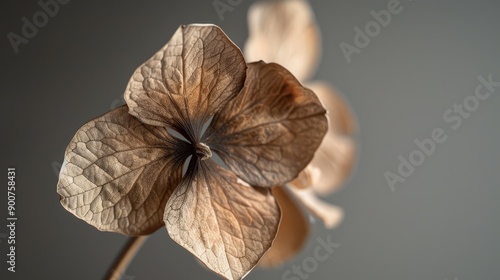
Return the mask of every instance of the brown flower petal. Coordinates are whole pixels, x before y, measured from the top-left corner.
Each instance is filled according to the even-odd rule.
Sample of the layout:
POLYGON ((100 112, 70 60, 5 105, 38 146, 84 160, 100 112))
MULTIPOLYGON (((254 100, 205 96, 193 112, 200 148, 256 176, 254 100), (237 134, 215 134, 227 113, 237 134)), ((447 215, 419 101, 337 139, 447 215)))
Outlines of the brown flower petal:
POLYGON ((305 80, 313 73, 320 55, 320 33, 314 18, 314 15, 307 1, 299 0, 261 2, 253 5, 249 11, 249 38, 245 46, 245 55, 248 61, 254 61, 263 60, 267 62, 275 62, 285 67, 301 81, 305 80))
MULTIPOLYGON (((328 132, 315 154, 310 166, 318 170, 319 174, 318 179, 310 185, 320 194, 325 195, 329 194, 334 191, 338 190, 350 175, 356 159, 356 145, 350 135, 357 131, 357 126, 354 114, 340 93, 327 84, 322 82, 315 82, 307 85, 311 89, 315 92, 328 112, 329 124, 328 132)), ((305 174, 310 171, 304 170, 305 174)))
POLYGON ((177 141, 168 135, 165 129, 141 124, 138 120, 128 114, 127 106, 122 106, 85 124, 76 134, 66 149, 64 161, 61 168, 57 190, 61 198, 61 203, 67 210, 100 230, 117 232, 129 235, 139 235, 152 233, 163 225, 163 209, 170 194, 180 181, 182 174, 182 162, 172 156, 173 150, 167 147, 177 147, 179 153, 188 148, 181 140, 177 141))
POLYGON ((237 94, 243 85, 245 78, 246 65, 241 51, 230 40, 219 27, 212 25, 189 25, 180 27, 167 44, 151 58, 138 68, 131 78, 125 92, 125 99, 130 109, 130 113, 145 123, 160 126, 168 125, 175 129, 181 134, 188 133, 191 137, 183 134, 187 138, 195 139, 193 130, 200 130, 204 123, 232 97, 237 94))
POLYGON ((333 228, 337 226, 343 219, 343 210, 340 208, 329 204, 319 199, 316 195, 313 189, 297 189, 292 186, 288 188, 295 197, 313 214, 322 221, 327 228, 333 228))
POLYGON ((281 209, 282 215, 281 222, 275 239, 271 247, 262 258, 259 262, 259 266, 268 267, 277 266, 292 258, 294 256, 299 252, 306 242, 309 231, 309 224, 301 210, 297 206, 296 202, 292 199, 282 187, 276 187, 272 189, 274 197, 276 198, 281 209))
POLYGON ((327 121, 324 109, 313 92, 301 86, 299 82, 285 69, 277 64, 266 64, 262 62, 248 64, 247 77, 244 87, 238 95, 233 99, 215 116, 205 135, 207 145, 216 151, 229 168, 245 181, 254 186, 273 186, 282 184, 295 178, 302 169, 309 163, 327 130, 327 121))
POLYGON ((172 239, 199 258, 207 267, 227 279, 241 279, 254 267, 262 256, 270 247, 278 229, 280 214, 279 207, 269 189, 254 188, 247 185, 230 172, 218 166, 211 160, 192 162, 188 170, 192 171, 175 191, 166 205, 164 219, 168 231, 172 239))

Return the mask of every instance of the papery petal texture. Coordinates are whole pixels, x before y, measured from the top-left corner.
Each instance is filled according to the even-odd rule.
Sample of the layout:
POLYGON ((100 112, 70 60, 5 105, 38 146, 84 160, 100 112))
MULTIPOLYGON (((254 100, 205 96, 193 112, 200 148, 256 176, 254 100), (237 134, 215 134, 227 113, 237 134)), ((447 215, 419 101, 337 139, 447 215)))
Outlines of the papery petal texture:
POLYGON ((267 64, 262 62, 248 64, 247 77, 244 87, 238 95, 234 98, 218 113, 214 117, 204 137, 204 141, 215 150, 231 171, 235 172, 240 178, 254 186, 263 186, 270 187, 282 184, 295 178, 302 169, 309 163, 327 131, 326 111, 314 93, 300 84, 292 74, 278 64, 267 64))
POLYGON ((163 210, 169 196, 182 178, 182 160, 174 155, 187 153, 189 147, 183 142, 170 136, 164 128, 145 125, 129 114, 125 105, 89 122, 80 128, 67 147, 57 186, 57 191, 61 198, 61 203, 67 210, 100 230, 117 232, 129 235, 139 235, 148 234, 155 231, 163 225, 163 210))
POLYGON ((243 85, 245 78, 246 65, 241 51, 230 40, 219 27, 212 25, 189 25, 180 27, 166 45, 151 58, 138 68, 131 78, 125 92, 125 99, 132 115, 137 117, 143 122, 151 125, 162 126, 166 125, 176 130, 185 137, 194 141, 203 124, 231 98, 238 93, 243 85))
POLYGON ((232 173, 218 166, 211 160, 191 162, 190 169, 192 173, 186 175, 186 179, 174 192, 166 205, 164 219, 168 232, 172 239, 192 253, 210 269, 227 279, 241 279, 255 266, 263 254, 269 249, 276 234, 280 218, 280 209, 270 190, 266 188, 254 188, 243 182, 232 173))

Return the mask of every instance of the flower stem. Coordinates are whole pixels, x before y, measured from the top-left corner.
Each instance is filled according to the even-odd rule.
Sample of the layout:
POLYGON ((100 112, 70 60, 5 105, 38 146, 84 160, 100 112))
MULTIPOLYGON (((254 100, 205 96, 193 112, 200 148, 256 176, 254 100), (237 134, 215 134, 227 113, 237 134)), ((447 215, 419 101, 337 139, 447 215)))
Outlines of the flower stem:
POLYGON ((108 271, 104 280, 120 280, 125 273, 127 268, 141 247, 148 237, 149 236, 138 236, 136 237, 130 237, 120 253, 115 260, 113 264, 108 271))

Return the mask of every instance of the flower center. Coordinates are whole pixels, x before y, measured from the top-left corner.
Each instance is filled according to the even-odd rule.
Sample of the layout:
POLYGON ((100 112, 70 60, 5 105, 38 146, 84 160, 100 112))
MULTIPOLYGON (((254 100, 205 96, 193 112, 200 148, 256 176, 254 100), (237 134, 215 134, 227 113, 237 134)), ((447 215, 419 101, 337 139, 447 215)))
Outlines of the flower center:
POLYGON ((196 143, 195 146, 195 152, 199 159, 200 158, 201 160, 205 160, 211 157, 212 157, 212 153, 210 149, 206 144, 202 143, 196 143))

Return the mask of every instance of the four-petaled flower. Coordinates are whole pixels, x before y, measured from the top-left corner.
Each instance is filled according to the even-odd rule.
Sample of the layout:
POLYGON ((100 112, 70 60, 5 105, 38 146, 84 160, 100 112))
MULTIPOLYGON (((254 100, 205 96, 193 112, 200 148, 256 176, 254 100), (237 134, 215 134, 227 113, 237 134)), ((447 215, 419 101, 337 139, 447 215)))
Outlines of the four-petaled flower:
POLYGON ((311 161, 327 130, 326 112, 314 93, 300 84, 292 74, 278 64, 259 62, 246 64, 241 52, 218 27, 211 25, 182 25, 165 46, 135 71, 125 91, 125 99, 127 104, 89 122, 79 129, 67 148, 57 187, 63 206, 72 213, 100 230, 117 232, 133 236, 150 234, 164 225, 172 239, 198 257, 208 268, 228 279, 241 279, 251 270, 270 247, 276 235, 280 219, 280 209, 271 192, 271 187, 292 181, 311 161))

